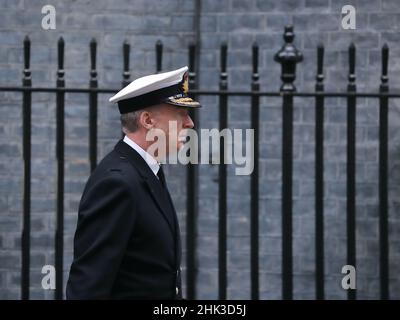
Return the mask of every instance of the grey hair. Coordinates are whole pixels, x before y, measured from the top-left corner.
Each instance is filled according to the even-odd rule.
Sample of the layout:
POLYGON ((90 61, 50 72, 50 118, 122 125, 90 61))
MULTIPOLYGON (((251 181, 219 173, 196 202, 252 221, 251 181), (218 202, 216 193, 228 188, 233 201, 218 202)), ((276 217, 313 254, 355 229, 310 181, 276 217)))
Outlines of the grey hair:
POLYGON ((130 133, 132 133, 138 130, 140 126, 139 120, 140 118, 140 114, 144 111, 142 110, 137 110, 139 111, 128 112, 130 113, 121 114, 120 118, 121 122, 122 130, 125 134, 130 133))
POLYGON ((122 130, 125 134, 130 133, 132 133, 136 131, 140 128, 140 116, 142 112, 147 111, 154 112, 158 112, 159 108, 160 105, 153 105, 155 106, 146 107, 146 108, 131 112, 125 114, 121 114, 120 118, 121 122, 122 130))

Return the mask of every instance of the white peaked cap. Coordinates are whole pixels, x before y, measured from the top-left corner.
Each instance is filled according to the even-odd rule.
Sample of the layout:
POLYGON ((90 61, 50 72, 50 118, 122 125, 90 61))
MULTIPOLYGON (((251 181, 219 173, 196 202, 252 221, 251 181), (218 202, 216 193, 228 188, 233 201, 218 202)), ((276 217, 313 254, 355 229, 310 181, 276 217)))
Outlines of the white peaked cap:
POLYGON ((166 103, 184 107, 200 107, 200 104, 188 97, 188 67, 186 66, 179 69, 167 72, 149 75, 137 79, 133 81, 108 100, 111 102, 117 102, 121 113, 125 113, 138 110, 153 105, 162 103, 166 103))

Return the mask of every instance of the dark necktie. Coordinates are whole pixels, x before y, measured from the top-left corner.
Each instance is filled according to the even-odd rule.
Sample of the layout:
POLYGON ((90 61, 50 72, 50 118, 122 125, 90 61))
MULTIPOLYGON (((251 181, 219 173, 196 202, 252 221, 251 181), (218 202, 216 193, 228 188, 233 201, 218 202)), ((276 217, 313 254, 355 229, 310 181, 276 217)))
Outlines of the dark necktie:
POLYGON ((173 215, 174 223, 176 223, 176 218, 174 212, 174 208, 172 202, 170 198, 169 192, 167 188, 166 183, 165 176, 161 164, 160 167, 157 173, 159 180, 164 192, 164 196, 167 201, 169 204, 169 208, 172 215, 173 215))
POLYGON ((157 173, 157 175, 161 184, 165 189, 166 187, 166 183, 165 178, 161 164, 160 167, 157 173))

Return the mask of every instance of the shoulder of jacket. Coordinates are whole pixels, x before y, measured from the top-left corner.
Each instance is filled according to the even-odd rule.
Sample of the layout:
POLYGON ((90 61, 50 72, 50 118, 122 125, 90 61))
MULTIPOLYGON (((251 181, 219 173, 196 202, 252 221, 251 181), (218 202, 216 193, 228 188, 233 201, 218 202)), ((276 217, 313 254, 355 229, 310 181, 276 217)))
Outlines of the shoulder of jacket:
POLYGON ((141 179, 140 175, 135 167, 130 163, 128 159, 122 156, 118 153, 112 150, 107 156, 103 158, 92 173, 91 178, 103 180, 104 179, 116 179, 126 183, 131 186, 140 183, 141 179))

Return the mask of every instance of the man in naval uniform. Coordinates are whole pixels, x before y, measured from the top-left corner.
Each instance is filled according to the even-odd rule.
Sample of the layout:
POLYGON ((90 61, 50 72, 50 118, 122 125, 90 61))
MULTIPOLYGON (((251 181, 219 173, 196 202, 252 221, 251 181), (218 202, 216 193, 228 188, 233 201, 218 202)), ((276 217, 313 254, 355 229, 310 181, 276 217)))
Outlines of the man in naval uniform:
POLYGON ((174 71, 147 76, 135 80, 110 99, 111 102, 117 102, 121 118, 122 129, 125 135, 114 148, 98 165, 89 178, 80 201, 77 227, 74 239, 74 255, 66 290, 66 299, 182 299, 180 266, 181 258, 181 247, 179 227, 176 213, 166 183, 161 163, 162 152, 150 152, 150 146, 155 142, 146 140, 146 136, 151 130, 158 129, 165 133, 167 144, 165 150, 179 151, 183 144, 185 131, 194 125, 188 113, 189 108, 201 107, 199 103, 188 97, 188 68, 184 67, 174 71), (176 121, 177 130, 169 131, 169 121, 176 121))

